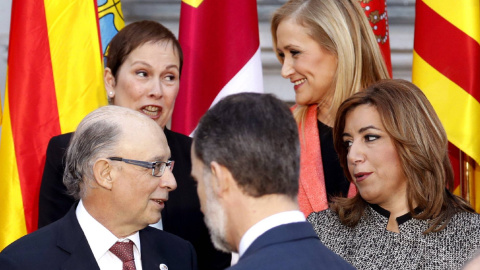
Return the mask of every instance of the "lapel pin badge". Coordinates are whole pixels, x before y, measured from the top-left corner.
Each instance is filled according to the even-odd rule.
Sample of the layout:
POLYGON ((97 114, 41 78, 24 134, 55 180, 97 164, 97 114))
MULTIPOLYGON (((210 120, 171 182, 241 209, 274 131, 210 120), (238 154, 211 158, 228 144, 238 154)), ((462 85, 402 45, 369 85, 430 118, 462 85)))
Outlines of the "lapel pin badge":
POLYGON ((162 270, 168 270, 168 267, 164 264, 163 263, 159 265, 159 269, 162 270))

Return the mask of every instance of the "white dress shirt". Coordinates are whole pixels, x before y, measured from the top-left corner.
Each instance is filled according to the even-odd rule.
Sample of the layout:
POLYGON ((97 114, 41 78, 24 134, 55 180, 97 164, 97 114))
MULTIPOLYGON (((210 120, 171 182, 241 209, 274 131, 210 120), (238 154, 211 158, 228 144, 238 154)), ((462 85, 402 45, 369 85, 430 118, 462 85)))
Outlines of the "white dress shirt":
POLYGON ((119 239, 100 223, 92 217, 84 207, 82 200, 81 199, 76 209, 76 215, 79 222, 80 226, 84 233, 97 263, 101 270, 123 270, 123 264, 121 260, 109 250, 117 241, 124 242, 130 240, 135 244, 133 248, 136 270, 142 270, 139 233, 138 232, 123 239, 119 239))
POLYGON ((297 210, 295 211, 288 211, 275 214, 264 219, 257 223, 247 230, 247 232, 242 236, 239 247, 239 256, 241 257, 252 243, 260 236, 269 230, 275 227, 286 224, 306 221, 304 214, 297 210))
POLYGON ((152 227, 153 227, 160 230, 163 230, 163 226, 162 219, 161 219, 156 223, 148 225, 152 227))

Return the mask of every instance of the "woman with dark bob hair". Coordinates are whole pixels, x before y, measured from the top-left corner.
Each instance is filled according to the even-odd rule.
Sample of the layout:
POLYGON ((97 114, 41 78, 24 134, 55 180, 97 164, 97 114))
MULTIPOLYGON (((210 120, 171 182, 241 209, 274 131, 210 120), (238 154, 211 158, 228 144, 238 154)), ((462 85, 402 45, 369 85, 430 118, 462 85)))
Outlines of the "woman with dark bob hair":
POLYGON ((384 80, 373 84, 365 90, 355 94, 342 103, 337 113, 334 126, 334 145, 345 173, 349 181, 357 186, 358 192, 353 198, 334 198, 329 209, 311 214, 308 219, 313 225, 322 242, 328 247, 359 269, 459 269, 475 252, 480 246, 480 217, 463 199, 452 194, 447 188, 447 183, 453 183, 453 173, 447 151, 447 136, 433 108, 421 90, 411 83, 403 80, 384 80))

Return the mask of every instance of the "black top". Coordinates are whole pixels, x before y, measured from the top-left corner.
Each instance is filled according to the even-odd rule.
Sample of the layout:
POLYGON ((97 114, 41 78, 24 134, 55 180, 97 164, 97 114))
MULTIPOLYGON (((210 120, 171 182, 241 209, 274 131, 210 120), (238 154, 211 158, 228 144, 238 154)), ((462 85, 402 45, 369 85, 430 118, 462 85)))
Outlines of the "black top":
MULTIPOLYGON (((387 210, 376 204, 369 204, 373 210, 374 210, 378 213, 387 218, 389 218, 391 213, 387 210)), ((400 225, 413 218, 410 212, 407 212, 407 213, 403 215, 396 218, 397 224, 400 225)), ((414 209, 415 214, 418 214, 422 212, 422 210, 418 207, 414 209)))
POLYGON ((337 196, 346 197, 348 193, 349 187, 350 184, 345 176, 342 168, 337 154, 334 148, 333 141, 333 129, 330 127, 317 120, 317 124, 319 133, 322 160, 324 172, 325 183, 328 200, 330 201, 331 197, 337 196))
MULTIPOLYGON (((165 203, 165 207, 162 212, 162 222, 164 230, 191 242, 196 250, 199 270, 224 269, 230 265, 232 255, 216 250, 211 242, 208 230, 204 222, 194 180, 190 176, 191 170, 190 148, 193 140, 188 136, 165 129, 165 135, 171 151, 171 157, 175 162, 173 174, 177 182, 177 189, 169 193, 169 200, 165 203)), ((66 214, 75 201, 67 192, 62 180, 65 166, 64 161, 67 146, 73 133, 68 133, 51 138, 47 150, 47 156, 40 190, 39 207, 39 228, 58 220, 66 214)))

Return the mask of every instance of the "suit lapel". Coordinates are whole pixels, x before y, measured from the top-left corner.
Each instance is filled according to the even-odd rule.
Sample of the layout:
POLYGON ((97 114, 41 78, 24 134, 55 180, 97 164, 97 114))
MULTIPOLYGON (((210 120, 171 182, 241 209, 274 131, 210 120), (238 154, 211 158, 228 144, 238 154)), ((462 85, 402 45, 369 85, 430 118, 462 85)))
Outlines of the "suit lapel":
POLYGON ((79 247, 75 252, 71 254, 70 258, 62 265, 61 269, 64 270, 81 270, 85 269, 100 270, 98 265, 88 245, 88 250, 79 247))
POLYGON ((141 254, 142 266, 143 270, 158 270, 160 264, 164 264, 168 266, 168 261, 164 255, 159 252, 160 248, 154 248, 163 243, 158 243, 156 238, 149 237, 149 230, 156 230, 156 229, 148 227, 139 231, 140 237, 141 250, 141 254))
POLYGON ((76 202, 66 215, 59 222, 57 238, 57 247, 70 254, 70 256, 64 263, 61 268, 62 269, 76 270, 87 269, 100 270, 88 243, 83 231, 80 226, 76 217, 75 210, 79 202, 76 202))

